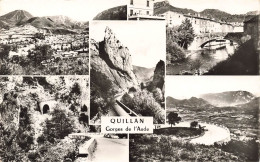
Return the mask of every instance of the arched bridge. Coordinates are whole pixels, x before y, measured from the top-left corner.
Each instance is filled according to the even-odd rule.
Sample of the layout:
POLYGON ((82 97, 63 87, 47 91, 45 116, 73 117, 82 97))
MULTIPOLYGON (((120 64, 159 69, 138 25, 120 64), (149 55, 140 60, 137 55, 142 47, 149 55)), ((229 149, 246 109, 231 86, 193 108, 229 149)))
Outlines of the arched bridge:
POLYGON ((208 40, 201 44, 200 47, 203 48, 208 44, 209 47, 213 46, 217 46, 222 45, 233 43, 233 41, 231 40, 220 38, 215 38, 208 40))

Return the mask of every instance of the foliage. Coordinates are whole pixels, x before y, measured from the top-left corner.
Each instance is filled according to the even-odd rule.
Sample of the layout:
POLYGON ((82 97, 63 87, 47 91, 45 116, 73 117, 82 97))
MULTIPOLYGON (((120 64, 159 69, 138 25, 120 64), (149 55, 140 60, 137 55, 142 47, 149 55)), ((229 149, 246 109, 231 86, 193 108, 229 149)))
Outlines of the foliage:
POLYGON ((175 61, 182 60, 186 57, 186 53, 185 53, 184 49, 181 48, 178 44, 179 39, 179 35, 180 35, 177 28, 175 27, 172 28, 168 27, 167 26, 166 33, 166 52, 167 62, 165 63, 169 64, 173 63, 175 61))
POLYGON ((170 136, 170 135, 178 137, 190 137, 200 135, 202 132, 202 130, 194 128, 178 127, 170 127, 168 128, 155 129, 154 131, 154 134, 161 135, 166 135, 170 136))
POLYGON ((231 153, 224 152, 220 149, 213 146, 197 145, 191 144, 191 143, 179 140, 174 140, 169 137, 161 135, 157 137, 153 137, 148 135, 130 135, 130 161, 235 161, 233 162, 240 161, 245 161, 244 156, 237 156, 231 153))
POLYGON ((97 71, 93 69, 91 69, 91 74, 90 72, 91 77, 90 84, 91 89, 90 102, 90 117, 92 120, 94 116, 103 114, 107 114, 110 108, 114 105, 113 96, 115 95, 115 91, 113 88, 113 87, 112 83, 106 75, 99 71, 97 71))
POLYGON ((253 140, 244 141, 232 140, 226 144, 222 145, 219 145, 215 144, 215 146, 216 146, 227 152, 233 153, 238 156, 242 156, 242 157, 246 158, 246 161, 259 161, 258 144, 256 141, 256 139, 251 139, 253 140))
POLYGON ((187 49, 188 45, 190 45, 193 41, 195 36, 193 28, 191 23, 189 19, 185 19, 179 27, 177 31, 178 31, 179 34, 178 37, 179 38, 177 43, 183 48, 187 49))
POLYGON ((81 93, 81 89, 78 83, 77 82, 75 83, 74 84, 72 88, 71 91, 72 94, 80 95, 81 93))
POLYGON ((44 127, 44 131, 42 135, 38 139, 38 141, 47 141, 51 143, 53 143, 56 141, 65 137, 69 134, 73 132, 73 124, 70 118, 67 116, 65 111, 56 108, 49 114, 53 116, 52 117, 49 121, 49 119, 46 120, 46 126, 44 127))
POLYGON ((88 110, 87 106, 84 104, 81 108, 81 112, 87 112, 88 110))
POLYGON ((177 122, 178 124, 180 120, 181 122, 181 117, 179 117, 177 113, 173 112, 170 112, 167 117, 168 117, 168 123, 172 125, 171 126, 176 124, 177 122))
POLYGON ((133 98, 127 94, 126 94, 122 97, 121 102, 125 104, 127 106, 132 110, 138 114, 140 114, 143 116, 153 116, 154 122, 155 123, 164 123, 164 114, 163 109, 160 105, 155 99, 152 93, 151 93, 145 89, 144 90, 138 91, 135 93, 133 98))
POLYGON ((190 123, 190 128, 196 128, 198 126, 198 122, 196 121, 194 121, 190 123))
POLYGON ((10 50, 11 50, 11 46, 7 45, 1 45, 0 48, 0 58, 1 60, 5 60, 8 59, 10 50))

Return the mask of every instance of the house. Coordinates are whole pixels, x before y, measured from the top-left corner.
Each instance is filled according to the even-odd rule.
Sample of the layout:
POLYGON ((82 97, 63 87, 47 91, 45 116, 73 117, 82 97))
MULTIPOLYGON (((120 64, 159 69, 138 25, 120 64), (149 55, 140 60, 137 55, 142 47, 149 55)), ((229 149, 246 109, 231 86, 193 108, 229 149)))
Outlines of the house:
POLYGON ((176 12, 170 11, 168 11, 166 12, 162 14, 161 14, 164 18, 165 16, 166 24, 169 28, 170 27, 177 26, 181 25, 181 24, 185 19, 184 15, 176 12))
POLYGON ((130 3, 128 5, 128 19, 131 20, 165 20, 165 18, 161 16, 158 16, 154 15, 154 0, 129 0, 130 3))

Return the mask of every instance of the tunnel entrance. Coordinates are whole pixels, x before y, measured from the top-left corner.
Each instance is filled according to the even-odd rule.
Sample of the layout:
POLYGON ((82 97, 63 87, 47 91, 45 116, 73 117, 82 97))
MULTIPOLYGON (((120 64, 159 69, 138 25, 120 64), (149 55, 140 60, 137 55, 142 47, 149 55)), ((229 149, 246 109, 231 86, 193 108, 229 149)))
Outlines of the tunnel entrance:
POLYGON ((50 108, 49 107, 46 103, 43 107, 43 114, 44 114, 48 113, 50 108))

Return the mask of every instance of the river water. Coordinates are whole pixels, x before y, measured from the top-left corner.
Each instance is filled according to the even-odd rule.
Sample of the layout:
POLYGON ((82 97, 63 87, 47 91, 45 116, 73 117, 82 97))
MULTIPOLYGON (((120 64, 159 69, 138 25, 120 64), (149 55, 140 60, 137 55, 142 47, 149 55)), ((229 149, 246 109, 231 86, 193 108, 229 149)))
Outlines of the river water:
POLYGON ((194 74, 192 75, 198 74, 202 74, 206 72, 213 67, 218 63, 227 59, 232 55, 233 55, 238 45, 235 43, 230 43, 229 41, 225 44, 223 44, 219 46, 214 46, 202 48, 199 46, 206 41, 206 40, 202 38, 198 38, 193 41, 193 43, 189 46, 188 51, 188 57, 184 60, 168 65, 167 66, 167 73, 168 75, 189 74, 194 74), (215 48, 218 47, 217 49, 215 48))

